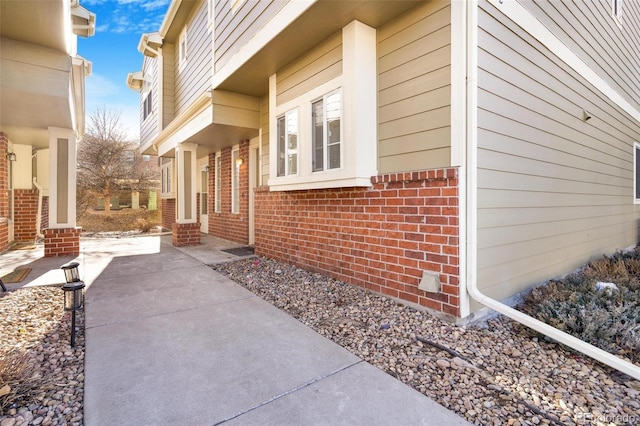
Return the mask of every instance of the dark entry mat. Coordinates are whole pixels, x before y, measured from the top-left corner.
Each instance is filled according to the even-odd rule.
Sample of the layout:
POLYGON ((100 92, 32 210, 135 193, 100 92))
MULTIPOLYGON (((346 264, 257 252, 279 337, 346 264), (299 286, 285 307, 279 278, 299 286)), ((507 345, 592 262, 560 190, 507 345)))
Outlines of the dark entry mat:
POLYGON ((238 247, 221 250, 221 251, 232 254, 238 256, 246 256, 253 255, 254 253, 254 247, 244 246, 242 247, 238 247))

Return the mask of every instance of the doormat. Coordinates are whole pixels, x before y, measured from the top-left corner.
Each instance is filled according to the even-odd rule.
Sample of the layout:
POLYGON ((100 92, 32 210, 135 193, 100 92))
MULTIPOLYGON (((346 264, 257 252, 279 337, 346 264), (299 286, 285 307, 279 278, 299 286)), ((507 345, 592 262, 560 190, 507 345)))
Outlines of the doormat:
POLYGON ((22 269, 16 270, 10 273, 5 275, 0 278, 4 283, 18 283, 24 280, 26 276, 30 273, 32 269, 28 268, 24 268, 26 269, 22 269))
POLYGON ((238 256, 246 256, 253 255, 254 253, 254 247, 244 246, 242 247, 238 247, 227 249, 221 250, 221 251, 232 254, 238 256))

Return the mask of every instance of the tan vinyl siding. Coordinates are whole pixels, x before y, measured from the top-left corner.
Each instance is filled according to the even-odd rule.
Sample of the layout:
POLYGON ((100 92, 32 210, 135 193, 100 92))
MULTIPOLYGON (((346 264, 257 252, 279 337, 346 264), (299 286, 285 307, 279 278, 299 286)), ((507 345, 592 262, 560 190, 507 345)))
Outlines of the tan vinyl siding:
POLYGON ((342 74, 342 33, 339 32, 323 42, 303 56, 277 73, 276 80, 277 91, 276 98, 276 104, 281 105, 342 74))
POLYGON ((450 108, 451 84, 451 9, 449 1, 431 1, 419 6, 379 28, 377 38, 378 50, 378 168, 380 173, 386 173, 429 169, 449 166, 451 161, 451 112, 450 108))
POLYGON ((269 100, 268 96, 261 98, 261 127, 262 131, 261 152, 262 156, 261 161, 261 171, 262 179, 261 181, 263 185, 267 184, 269 176, 269 105, 269 100))
POLYGON ((640 108, 640 40, 640 2, 636 0, 622 2, 622 14, 619 26, 612 14, 612 0, 563 1, 521 1, 522 5, 526 8, 561 40, 566 45, 613 88, 620 93, 636 108, 640 108))
POLYGON ((175 118, 175 53, 174 45, 172 44, 165 43, 162 48, 163 56, 163 119, 162 127, 163 129, 175 118))
POLYGON ((160 57, 152 58, 145 56, 143 60, 143 75, 145 80, 150 82, 150 87, 152 91, 152 112, 144 120, 144 103, 148 92, 144 90, 147 86, 143 84, 143 88, 140 92, 140 145, 144 146, 149 143, 158 134, 159 130, 158 119, 159 121, 159 110, 158 106, 159 94, 159 80, 158 69, 160 61, 160 57))
POLYGON ((569 272, 595 256, 631 246, 637 242, 639 210, 633 203, 633 141, 640 141, 640 126, 618 107, 609 102, 600 92, 488 3, 481 1, 479 15, 478 100, 478 284, 485 293, 498 299, 504 299, 541 282, 569 272), (583 108, 593 115, 588 122, 582 120, 583 108))
POLYGON ((277 14, 279 10, 287 4, 289 0, 262 0, 258 1, 252 0, 245 1, 233 14, 231 10, 231 1, 227 0, 217 1, 215 7, 215 70, 219 71, 240 48, 244 45, 277 14))
POLYGON ((211 88, 212 44, 212 37, 208 27, 207 1, 201 3, 187 24, 187 60, 185 66, 180 66, 178 59, 179 50, 176 46, 174 54, 175 62, 175 114, 178 115, 200 95, 211 88))

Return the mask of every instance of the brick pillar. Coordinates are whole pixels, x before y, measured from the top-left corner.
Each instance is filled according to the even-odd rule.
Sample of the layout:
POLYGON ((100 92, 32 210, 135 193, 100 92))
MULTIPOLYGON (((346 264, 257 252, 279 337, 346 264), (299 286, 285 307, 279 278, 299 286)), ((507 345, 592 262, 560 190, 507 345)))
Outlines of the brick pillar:
POLYGON ((8 146, 8 136, 4 133, 0 131, 0 252, 4 251, 8 246, 8 213, 9 202, 8 193, 8 184, 9 180, 8 171, 8 161, 6 157, 8 146))
POLYGON ((80 253, 79 243, 81 230, 80 226, 75 228, 46 229, 44 232, 44 245, 45 257, 70 256, 78 256, 80 253))
POLYGON ((174 223, 172 226, 172 240, 173 246, 179 247, 184 246, 192 246, 200 244, 200 223, 190 223, 184 224, 174 223))
POLYGON ((14 233, 15 241, 27 242, 34 241, 36 237, 36 224, 38 205, 38 190, 16 189, 14 192, 14 233))

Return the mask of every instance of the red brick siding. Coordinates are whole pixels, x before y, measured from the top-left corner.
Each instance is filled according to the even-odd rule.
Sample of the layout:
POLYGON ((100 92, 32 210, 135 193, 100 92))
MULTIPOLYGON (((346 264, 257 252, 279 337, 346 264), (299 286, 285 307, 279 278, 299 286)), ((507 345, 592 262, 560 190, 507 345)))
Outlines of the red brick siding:
POLYGON ((194 223, 182 224, 174 223, 172 227, 172 244, 177 247, 199 245, 200 243, 200 223, 194 223))
POLYGON ((14 192, 14 236, 15 240, 25 242, 30 241, 34 241, 36 237, 36 222, 38 202, 38 190, 15 189, 14 192))
POLYGON ((47 196, 43 196, 42 203, 42 208, 41 217, 42 215, 40 231, 43 233, 44 229, 48 228, 49 224, 49 197, 47 196))
POLYGON ((162 227, 166 229, 171 229, 176 220, 176 198, 161 198, 162 220, 162 227))
POLYGON ((78 256, 80 251, 79 243, 80 239, 81 227, 75 228, 49 229, 44 230, 44 247, 45 257, 68 256, 78 256))
POLYGON ((0 251, 4 251, 8 246, 8 181, 9 183, 8 174, 8 167, 6 155, 8 147, 8 136, 4 133, 0 131, 0 251))
POLYGON ((256 188, 255 239, 256 253, 308 269, 325 273, 337 279, 459 317, 459 222, 457 169, 450 168, 417 172, 393 174, 372 177, 372 188, 349 188, 278 192, 270 192, 267 187, 256 188), (419 290, 418 286, 424 270, 438 272, 442 284, 440 293, 430 293, 419 290))
POLYGON ((215 193, 215 154, 210 154, 209 159, 210 174, 209 185, 210 202, 209 219, 209 234, 235 242, 247 244, 249 237, 249 218, 248 214, 249 190, 249 141, 245 140, 239 144, 239 155, 243 162, 240 168, 240 195, 239 214, 232 213, 231 172, 231 147, 221 151, 221 212, 217 213, 213 212, 215 193))

